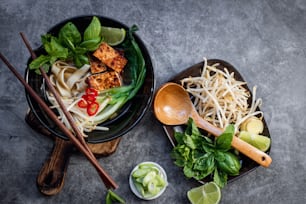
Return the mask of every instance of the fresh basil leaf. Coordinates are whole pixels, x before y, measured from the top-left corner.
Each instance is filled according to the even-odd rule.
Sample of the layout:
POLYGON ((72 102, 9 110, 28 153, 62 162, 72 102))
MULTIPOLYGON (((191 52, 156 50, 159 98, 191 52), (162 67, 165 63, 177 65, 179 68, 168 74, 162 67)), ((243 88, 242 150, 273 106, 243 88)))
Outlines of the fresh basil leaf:
MULTIPOLYGON (((48 64, 44 64, 40 67, 47 73, 49 71, 50 65, 48 64)), ((41 73, 40 69, 35 69, 35 73, 39 75, 41 75, 41 73)))
POLYGON ((181 155, 184 159, 186 161, 188 161, 189 160, 191 151, 190 148, 189 149, 186 145, 182 145, 178 147, 177 150, 181 155))
POLYGON ((43 45, 50 42, 52 35, 50 34, 46 34, 41 36, 41 41, 43 45))
POLYGON ((224 160, 223 161, 217 160, 217 165, 219 170, 221 170, 229 175, 234 176, 239 175, 239 173, 241 166, 239 159, 238 160, 237 156, 230 152, 222 152, 219 154, 223 154, 224 158, 224 160))
POLYGON ((188 122, 187 123, 187 127, 185 133, 189 135, 193 135, 200 136, 201 134, 194 121, 192 118, 189 118, 188 122))
POLYGON ((29 67, 31 70, 38 69, 45 64, 49 62, 50 58, 50 56, 42 55, 40 55, 40 56, 32 61, 29 65, 29 67))
POLYGON ((57 60, 57 56, 51 56, 49 61, 51 65, 57 60))
POLYGON ((226 129, 221 135, 217 137, 216 142, 216 148, 221 151, 227 151, 231 148, 231 144, 234 134, 234 126, 232 125, 228 125, 226 128, 226 129))
POLYGON ((183 170, 184 174, 187 178, 191 178, 195 176, 195 172, 193 171, 191 167, 187 166, 184 166, 183 170))
POLYGON ((192 137, 188 135, 184 135, 183 139, 185 144, 190 148, 192 149, 196 149, 196 144, 192 138, 192 137))
POLYGON ((195 171, 196 170, 205 171, 207 172, 207 175, 212 173, 212 171, 214 168, 215 164, 214 159, 214 155, 210 153, 208 153, 206 154, 201 157, 196 159, 194 166, 195 171))
POLYGON ((175 139, 178 144, 184 144, 184 143, 183 136, 184 138, 184 133, 179 132, 175 132, 174 135, 175 139))
POLYGON ((99 48, 100 45, 102 41, 102 38, 100 37, 96 37, 98 38, 94 38, 90 40, 84 41, 80 44, 80 47, 86 48, 89 51, 93 51, 99 48))
POLYGON ((62 46, 58 40, 58 39, 52 36, 48 37, 44 37, 44 43, 43 45, 46 51, 50 56, 54 56, 54 57, 66 59, 68 55, 68 49, 62 46))
POLYGON ((89 64, 89 61, 87 56, 82 54, 78 55, 74 55, 74 64, 77 65, 75 66, 79 68, 81 67, 85 64, 89 64))
POLYGON ((93 40, 99 37, 100 37, 101 31, 101 24, 99 18, 98 18, 95 16, 94 16, 91 22, 87 28, 85 30, 83 38, 84 41, 88 41, 93 40))
POLYGON ((68 22, 60 29, 59 34, 59 39, 61 43, 65 46, 70 48, 71 49, 72 49, 81 42, 81 35, 77 28, 72 22, 68 22))
POLYGON ((87 49, 83 47, 77 46, 73 52, 77 55, 83 55, 87 53, 87 49))
POLYGON ((213 145, 214 144, 212 140, 213 139, 208 138, 210 137, 203 136, 202 138, 205 139, 202 141, 206 144, 212 144, 213 145))
POLYGON ((221 188, 222 188, 226 185, 228 178, 227 174, 221 171, 216 168, 215 168, 214 172, 214 176, 213 179, 216 184, 221 188))
POLYGON ((224 152, 220 151, 215 151, 214 155, 215 153, 215 158, 218 162, 222 162, 226 159, 225 158, 224 152))
POLYGON ((181 159, 175 159, 177 160, 173 163, 179 167, 184 167, 186 163, 185 160, 181 159))
POLYGON ((215 150, 215 146, 212 144, 203 142, 201 147, 202 147, 203 150, 207 153, 213 153, 215 150))

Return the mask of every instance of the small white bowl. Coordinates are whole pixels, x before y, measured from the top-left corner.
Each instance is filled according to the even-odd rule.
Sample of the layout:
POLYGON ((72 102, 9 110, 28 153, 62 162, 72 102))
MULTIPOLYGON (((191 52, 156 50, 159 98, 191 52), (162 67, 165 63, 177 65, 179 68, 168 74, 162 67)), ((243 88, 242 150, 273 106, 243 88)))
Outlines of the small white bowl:
POLYGON ((146 161, 148 162, 143 162, 135 166, 133 170, 131 172, 129 178, 129 184, 132 191, 138 198, 145 200, 152 200, 157 198, 162 195, 164 191, 165 191, 168 184, 167 180, 167 176, 165 170, 158 164, 154 162, 146 161), (139 191, 136 188, 133 181, 132 176, 133 172, 136 171, 141 164, 152 164, 159 169, 160 172, 165 181, 166 185, 164 187, 159 193, 152 197, 147 198, 143 197, 139 191))

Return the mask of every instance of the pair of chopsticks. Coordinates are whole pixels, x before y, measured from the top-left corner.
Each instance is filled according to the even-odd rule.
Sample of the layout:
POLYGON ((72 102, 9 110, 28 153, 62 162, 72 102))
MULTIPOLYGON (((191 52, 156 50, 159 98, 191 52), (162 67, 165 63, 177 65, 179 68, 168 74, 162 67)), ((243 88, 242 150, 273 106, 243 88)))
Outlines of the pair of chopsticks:
MULTIPOLYGON (((107 189, 115 189, 119 187, 114 181, 105 171, 98 162, 94 155, 86 143, 80 131, 76 125, 71 115, 67 110, 54 86, 51 83, 44 69, 40 67, 40 71, 50 91, 52 92, 61 108, 70 124, 73 130, 74 134, 60 121, 56 115, 50 108, 39 96, 32 88, 17 71, 11 63, 0 53, 0 56, 2 60, 16 77, 23 85, 27 91, 33 98, 43 109, 46 113, 55 123, 61 130, 64 134, 68 136, 70 140, 86 157, 90 161, 97 171, 107 189)), ((36 55, 32 49, 28 41, 23 33, 20 34, 27 48, 31 54, 32 59, 36 59, 36 55)))

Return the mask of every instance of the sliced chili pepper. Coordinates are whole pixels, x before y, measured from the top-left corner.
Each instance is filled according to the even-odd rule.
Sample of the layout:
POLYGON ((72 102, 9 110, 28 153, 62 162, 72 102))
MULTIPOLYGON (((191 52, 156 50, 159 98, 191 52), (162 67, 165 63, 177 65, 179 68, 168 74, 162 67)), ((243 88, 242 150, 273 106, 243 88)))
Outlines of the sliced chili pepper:
POLYGON ((88 102, 86 103, 91 103, 95 101, 96 101, 96 96, 92 94, 85 94, 87 95, 83 95, 82 98, 88 102))
POLYGON ((96 96, 98 95, 98 91, 96 89, 92 88, 86 88, 85 92, 87 94, 85 95, 94 94, 92 95, 96 96))
POLYGON ((83 98, 78 102, 78 106, 81 108, 87 108, 88 104, 88 102, 84 99, 83 98))
POLYGON ((88 103, 87 110, 87 114, 90 116, 92 116, 96 114, 99 108, 99 104, 95 101, 93 102, 89 104, 88 103))

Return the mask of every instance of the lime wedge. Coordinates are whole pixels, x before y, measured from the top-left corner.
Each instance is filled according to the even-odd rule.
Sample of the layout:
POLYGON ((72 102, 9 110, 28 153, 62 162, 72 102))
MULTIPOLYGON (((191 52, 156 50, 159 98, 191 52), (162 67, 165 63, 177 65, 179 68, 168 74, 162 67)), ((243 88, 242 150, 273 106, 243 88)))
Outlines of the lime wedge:
POLYGON ((124 41, 126 34, 126 33, 125 29, 121 28, 106 27, 102 26, 101 27, 101 35, 106 43, 107 43, 112 46, 114 46, 118 45, 124 41))
POLYGON ((259 149, 260 150, 265 152, 266 151, 269 149, 271 143, 271 139, 270 138, 265 136, 252 133, 245 131, 241 131, 238 137, 244 141, 259 149))
POLYGON ((210 182, 203 185, 192 189, 187 192, 187 196, 189 200, 192 204, 217 204, 220 202, 221 196, 221 191, 219 187, 216 183, 212 182, 210 182))

